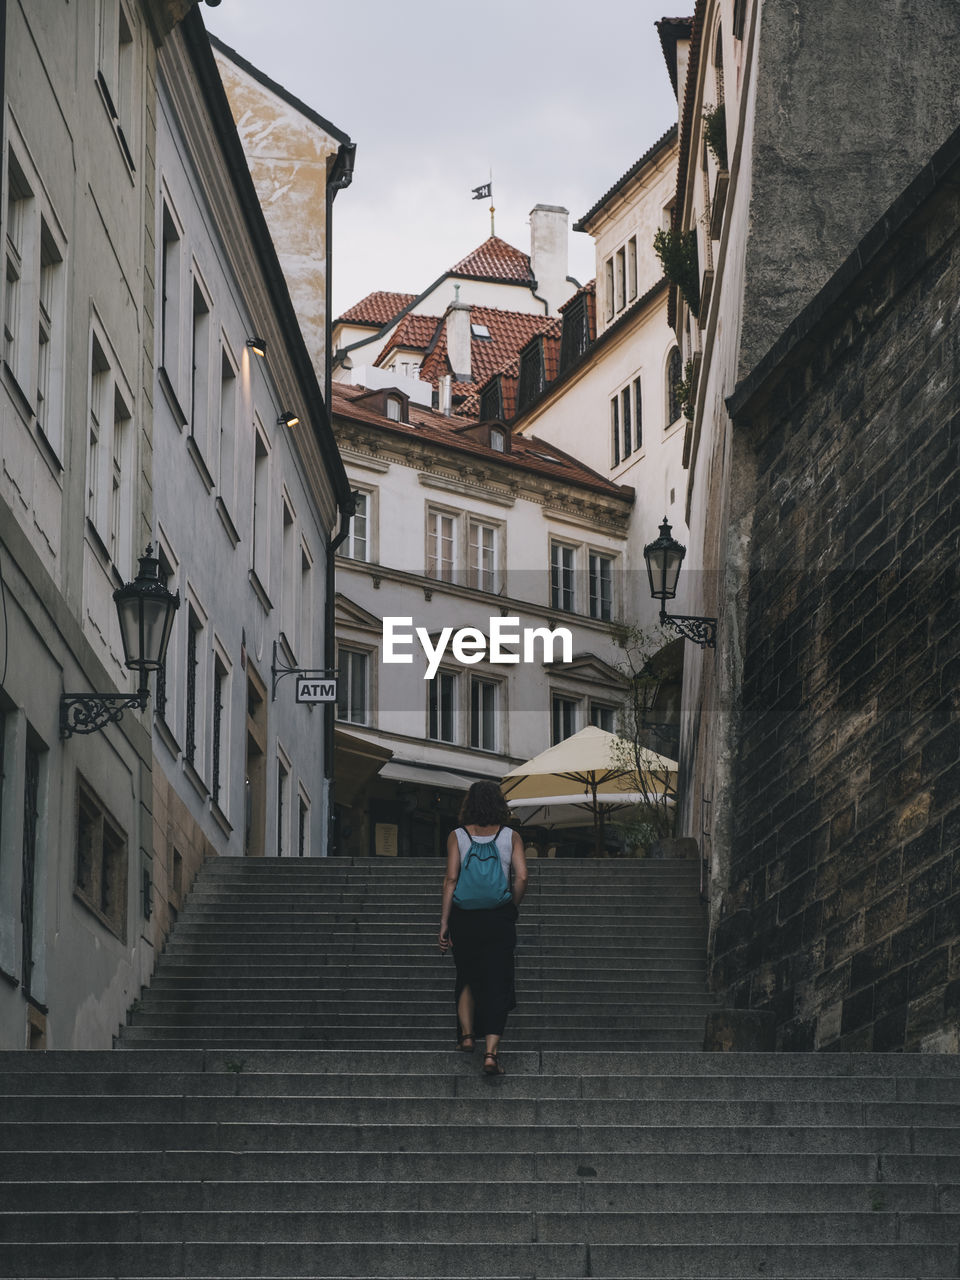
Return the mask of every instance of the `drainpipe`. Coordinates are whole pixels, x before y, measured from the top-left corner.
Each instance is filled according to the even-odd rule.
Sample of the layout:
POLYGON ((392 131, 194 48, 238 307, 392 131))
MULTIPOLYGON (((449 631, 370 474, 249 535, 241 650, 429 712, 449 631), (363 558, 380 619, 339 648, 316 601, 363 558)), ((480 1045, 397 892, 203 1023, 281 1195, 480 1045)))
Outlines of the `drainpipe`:
MULTIPOLYGON (((332 425, 332 261, 332 247, 333 203, 338 191, 347 188, 352 181, 356 144, 348 141, 341 144, 328 171, 326 187, 326 231, 324 389, 324 399, 332 425)), ((340 529, 328 542, 326 556, 324 615, 324 660, 327 666, 332 666, 335 650, 335 558, 337 549, 347 537, 355 506, 352 492, 348 501, 339 503, 340 529)), ((335 704, 327 702, 324 706, 324 764, 328 801, 327 856, 332 855, 334 846, 334 742, 335 704)))

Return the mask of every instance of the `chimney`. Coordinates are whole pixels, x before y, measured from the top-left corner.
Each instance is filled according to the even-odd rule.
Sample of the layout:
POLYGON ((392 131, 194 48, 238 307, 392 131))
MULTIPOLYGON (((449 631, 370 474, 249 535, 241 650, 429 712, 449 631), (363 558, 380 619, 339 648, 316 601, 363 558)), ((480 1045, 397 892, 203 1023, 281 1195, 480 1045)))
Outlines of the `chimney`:
POLYGON ((452 380, 450 375, 445 375, 440 379, 439 396, 439 412, 445 416, 450 416, 452 404, 452 380))
POLYGON ((547 300, 550 315, 556 315, 563 302, 569 298, 573 290, 567 279, 568 271, 568 225, 569 211, 564 207, 539 204, 530 212, 530 252, 532 272, 537 282, 537 294, 547 300))
POLYGON ((471 366, 471 329, 470 306, 459 301, 459 286, 455 286, 455 300, 448 310, 446 321, 447 355, 454 379, 459 382, 468 382, 472 381, 471 366))

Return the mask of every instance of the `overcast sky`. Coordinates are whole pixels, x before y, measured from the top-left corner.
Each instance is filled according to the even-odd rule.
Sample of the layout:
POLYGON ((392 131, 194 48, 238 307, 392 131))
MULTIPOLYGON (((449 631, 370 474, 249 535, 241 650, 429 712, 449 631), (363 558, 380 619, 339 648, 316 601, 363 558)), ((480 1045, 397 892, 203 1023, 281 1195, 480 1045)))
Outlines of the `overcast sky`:
MULTIPOLYGON (((659 17, 693 12, 692 0, 664 10, 662 0, 419 0, 271 0, 223 0, 218 8, 201 8, 208 29, 346 133, 358 144, 353 186, 338 194, 335 205, 333 300, 335 316, 375 288, 417 293, 490 235, 489 202, 471 201, 471 189, 487 180, 492 166, 497 235, 529 253, 528 213, 535 203, 564 205, 577 220, 676 119, 677 108, 654 24, 659 17)), ((595 274, 591 238, 570 232, 570 273, 583 283, 595 274)))

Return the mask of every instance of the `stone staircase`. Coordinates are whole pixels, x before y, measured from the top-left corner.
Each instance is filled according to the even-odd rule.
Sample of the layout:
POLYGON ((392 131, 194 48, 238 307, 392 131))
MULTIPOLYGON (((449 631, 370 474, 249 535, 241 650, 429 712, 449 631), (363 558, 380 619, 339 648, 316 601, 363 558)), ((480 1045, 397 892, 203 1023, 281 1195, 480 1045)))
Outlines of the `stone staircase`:
MULTIPOLYGON (((435 859, 218 860, 205 865, 147 992, 121 1034, 121 1047, 404 1048, 448 1048, 455 1042, 454 961, 436 946, 443 864, 435 859)), ((692 861, 549 861, 532 861, 518 934, 517 971, 519 1007, 509 1020, 504 1047, 648 1050, 700 1049, 706 1012, 714 1006, 706 991, 704 912, 698 900, 698 866, 692 861)))
POLYGON ((518 978, 520 1007, 507 1025, 503 1078, 482 1078, 479 1059, 453 1051, 452 968, 434 949, 439 864, 221 863, 206 867, 151 986, 120 1040, 130 1052, 0 1054, 0 1277, 361 1277, 636 1278, 880 1280, 960 1276, 960 1062, 955 1056, 704 1054, 696 1048, 705 1006, 702 958, 686 945, 702 929, 693 870, 686 864, 536 863, 524 912, 518 978))

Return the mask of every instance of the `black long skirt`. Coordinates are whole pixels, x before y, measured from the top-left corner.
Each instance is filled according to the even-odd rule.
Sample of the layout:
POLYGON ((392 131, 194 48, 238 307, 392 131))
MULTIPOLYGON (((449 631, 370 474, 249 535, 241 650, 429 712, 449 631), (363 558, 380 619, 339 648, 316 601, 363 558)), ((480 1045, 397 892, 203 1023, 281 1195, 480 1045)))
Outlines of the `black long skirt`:
POLYGON ((518 911, 511 901, 498 908, 482 910, 465 910, 454 905, 451 910, 449 927, 456 967, 456 983, 455 1000, 458 1001, 465 987, 469 987, 475 1000, 474 1032, 478 1037, 503 1034, 508 1013, 516 1007, 514 960, 518 911))

